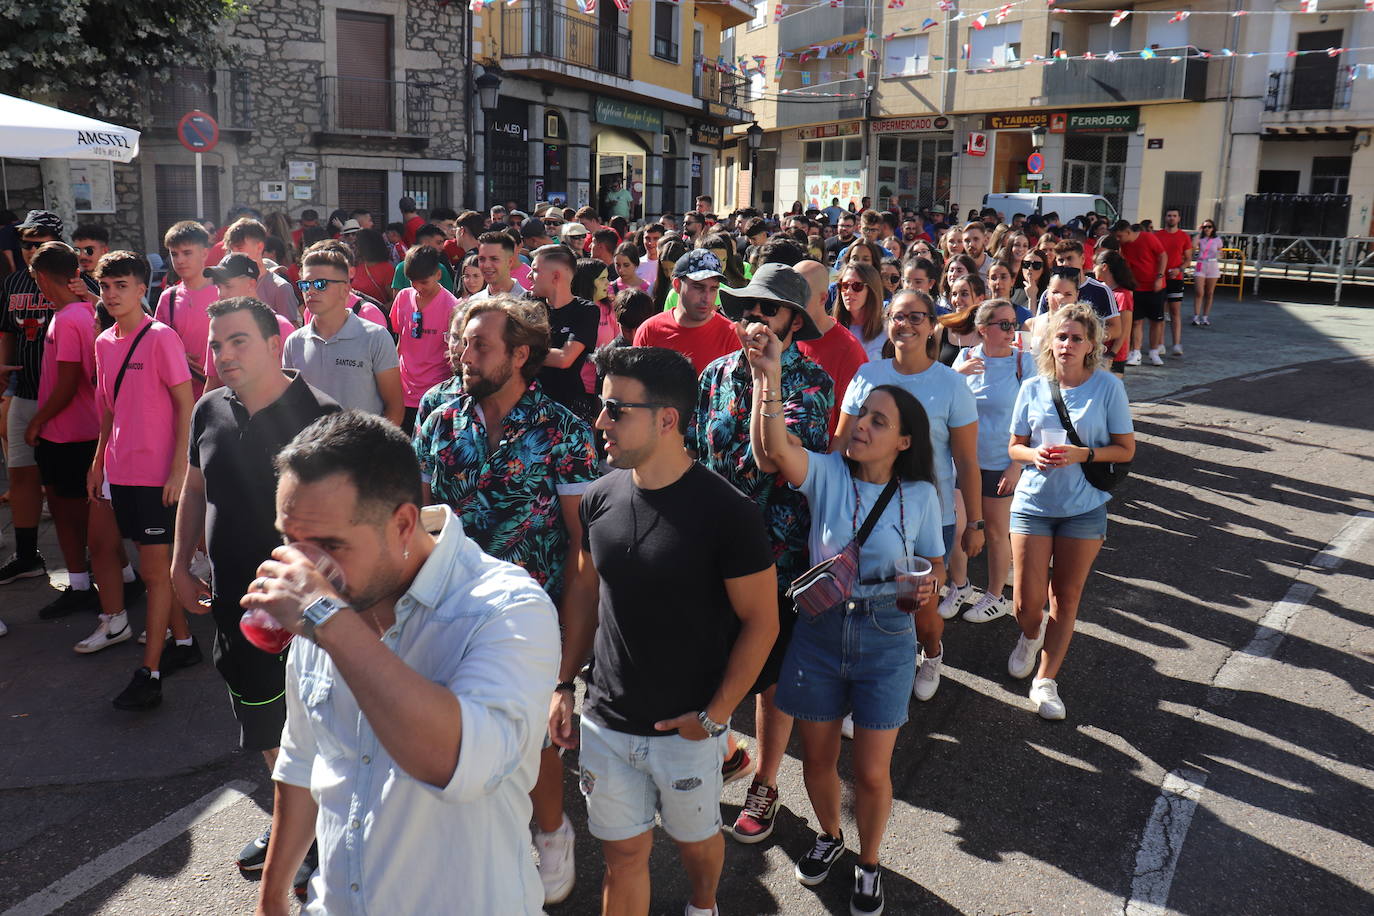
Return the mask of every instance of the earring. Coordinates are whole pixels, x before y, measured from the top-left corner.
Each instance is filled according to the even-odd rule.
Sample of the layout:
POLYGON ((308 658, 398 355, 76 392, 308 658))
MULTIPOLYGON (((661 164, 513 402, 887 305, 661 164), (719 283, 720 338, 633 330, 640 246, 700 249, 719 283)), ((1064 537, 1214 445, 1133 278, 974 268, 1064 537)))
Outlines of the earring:
POLYGON ((403 553, 403 561, 408 561, 409 555, 409 550, 404 548, 403 553))

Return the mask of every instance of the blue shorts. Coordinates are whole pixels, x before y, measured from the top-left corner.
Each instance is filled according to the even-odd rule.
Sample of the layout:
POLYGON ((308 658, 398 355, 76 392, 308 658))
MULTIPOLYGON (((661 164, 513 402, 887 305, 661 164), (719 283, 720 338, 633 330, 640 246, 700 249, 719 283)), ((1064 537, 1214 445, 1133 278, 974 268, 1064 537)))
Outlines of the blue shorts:
POLYGON ((942 534, 944 546, 944 556, 947 562, 955 542, 956 524, 950 524, 942 526, 942 534))
POLYGON ((1105 540, 1107 528, 1107 508, 1105 502, 1102 506, 1075 516, 1057 517, 1031 515, 1013 511, 1010 520, 1010 531, 1014 534, 1093 540, 1105 540))
POLYGON ((728 742, 728 730, 717 737, 694 742, 678 735, 639 736, 608 729, 583 715, 580 733, 580 788, 587 805, 590 834, 603 841, 625 841, 653 829, 657 813, 667 834, 678 843, 693 843, 709 839, 722 829, 720 798, 723 783, 721 771, 728 742))
POLYGON ((897 729, 908 720, 908 708, 915 675, 915 640, 914 617, 897 609, 893 593, 869 599, 854 599, 815 617, 800 613, 782 665, 775 701, 777 708, 799 720, 819 722, 835 721, 852 711, 855 726, 878 730, 897 729))

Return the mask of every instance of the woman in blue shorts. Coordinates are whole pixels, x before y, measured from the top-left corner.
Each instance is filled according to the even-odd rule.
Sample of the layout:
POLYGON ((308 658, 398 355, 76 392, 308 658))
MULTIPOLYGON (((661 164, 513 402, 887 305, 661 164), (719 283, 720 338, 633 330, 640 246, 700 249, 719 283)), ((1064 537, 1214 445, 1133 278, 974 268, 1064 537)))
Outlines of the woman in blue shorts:
POLYGON ((1041 718, 1062 719, 1067 715, 1056 684, 1072 634, 1085 581, 1106 535, 1108 493, 1091 485, 1081 469, 1085 462, 1129 462, 1136 448, 1124 383, 1103 367, 1103 328, 1091 305, 1075 302, 1046 316, 1043 344, 1037 356, 1038 376, 1022 384, 1012 411, 1010 460, 1026 465, 1013 498, 1010 529, 1014 567, 1014 598, 1016 618, 1022 633, 1008 660, 1008 671, 1015 679, 1030 676, 1043 649, 1029 695, 1041 718), (1047 444, 1046 438, 1065 435, 1052 394, 1057 384, 1082 446, 1047 444), (1042 613, 1048 593, 1050 614, 1042 613))
POLYGON ((859 552, 857 580, 848 600, 814 615, 802 610, 781 666, 776 701, 779 709, 794 717, 802 741, 805 784, 821 830, 812 848, 795 864, 798 881, 810 887, 822 882, 845 847, 840 824, 841 784, 837 768, 843 715, 852 710, 854 726, 854 776, 859 849, 850 913, 879 914, 884 904, 877 858, 892 806, 891 761, 898 729, 906 722, 915 669, 913 615, 897 607, 896 560, 910 556, 926 557, 933 569, 916 596, 916 604, 929 604, 943 571, 942 511, 936 489, 928 419, 919 399, 900 386, 880 384, 866 394, 843 452, 812 453, 789 440, 783 419, 778 340, 765 325, 755 323, 745 333, 756 393, 752 418, 755 448, 807 499, 813 511, 808 541, 813 564, 837 555, 847 548, 894 476, 899 482, 859 552))

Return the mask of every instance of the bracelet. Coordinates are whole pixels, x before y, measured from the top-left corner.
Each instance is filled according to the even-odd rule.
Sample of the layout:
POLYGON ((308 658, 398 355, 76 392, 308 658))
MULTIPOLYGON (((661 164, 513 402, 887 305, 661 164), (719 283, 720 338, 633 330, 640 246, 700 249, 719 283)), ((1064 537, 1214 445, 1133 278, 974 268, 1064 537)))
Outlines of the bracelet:
POLYGON ((761 403, 783 403, 784 399, 776 397, 771 398, 767 397, 761 397, 760 400, 761 403))
POLYGON ((1090 463, 1094 462, 1095 458, 1095 449, 1089 446, 1088 452, 1088 456, 1085 463, 1090 463))
POLYGON ((560 692, 565 690, 575 692, 576 688, 575 682, 571 680, 558 683, 555 688, 555 692, 560 692))
POLYGON ((780 418, 785 414, 781 411, 775 413, 761 412, 762 417, 769 419, 780 418))

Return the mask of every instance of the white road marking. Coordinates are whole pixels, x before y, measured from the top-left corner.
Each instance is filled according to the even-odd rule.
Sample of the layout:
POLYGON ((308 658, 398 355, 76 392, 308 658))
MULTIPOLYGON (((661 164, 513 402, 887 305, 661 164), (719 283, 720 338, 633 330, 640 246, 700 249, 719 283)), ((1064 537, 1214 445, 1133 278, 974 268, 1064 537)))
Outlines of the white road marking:
POLYGON ((6 911, 1 916, 47 916, 167 843, 222 811, 246 799, 255 786, 247 781, 233 781, 193 802, 80 867, 6 911))
MULTIPOLYGON (((1167 912, 1168 897, 1185 838, 1208 775, 1192 768, 1181 768, 1167 774, 1141 837, 1130 896, 1123 907, 1123 916, 1158 916, 1167 912)), ((1318 586, 1294 580, 1282 599, 1271 607, 1259 621, 1254 635, 1244 648, 1230 653, 1215 676, 1207 698, 1210 705, 1222 705, 1251 678, 1253 668, 1275 653, 1298 613, 1307 605, 1318 586)), ((1309 561, 1308 567, 1330 571, 1339 567, 1374 530, 1374 513, 1364 512, 1350 517, 1330 543, 1309 561)), ((1197 710, 1197 716, 1210 715, 1207 710, 1197 710)))

